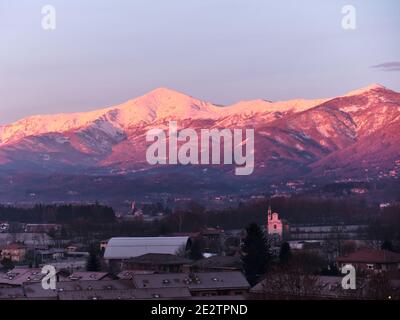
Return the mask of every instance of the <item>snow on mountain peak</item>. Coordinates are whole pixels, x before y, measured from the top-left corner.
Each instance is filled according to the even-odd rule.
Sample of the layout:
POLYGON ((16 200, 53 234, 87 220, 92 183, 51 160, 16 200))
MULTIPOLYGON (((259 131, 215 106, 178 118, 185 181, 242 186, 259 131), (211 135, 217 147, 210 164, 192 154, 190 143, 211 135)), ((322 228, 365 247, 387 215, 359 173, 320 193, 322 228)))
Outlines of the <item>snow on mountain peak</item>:
MULTIPOLYGON (((25 118, 9 125, 0 126, 0 145, 29 136, 55 132, 59 133, 74 130, 81 130, 92 128, 103 131, 107 134, 114 133, 119 134, 128 128, 143 124, 144 125, 170 119, 182 120, 189 119, 222 119, 232 116, 237 116, 247 118, 256 114, 265 115, 262 119, 275 119, 269 115, 301 112, 312 108, 324 103, 327 99, 306 100, 302 99, 276 102, 272 102, 260 99, 240 102, 229 106, 221 107, 168 88, 160 87, 144 95, 115 106, 88 112, 64 114, 34 116, 25 118)), ((358 95, 372 90, 385 89, 380 85, 374 84, 347 94, 347 96, 358 95)))
POLYGON ((360 95, 373 90, 382 89, 387 89, 387 88, 379 84, 372 84, 365 87, 355 90, 352 91, 346 94, 345 96, 351 96, 360 95))

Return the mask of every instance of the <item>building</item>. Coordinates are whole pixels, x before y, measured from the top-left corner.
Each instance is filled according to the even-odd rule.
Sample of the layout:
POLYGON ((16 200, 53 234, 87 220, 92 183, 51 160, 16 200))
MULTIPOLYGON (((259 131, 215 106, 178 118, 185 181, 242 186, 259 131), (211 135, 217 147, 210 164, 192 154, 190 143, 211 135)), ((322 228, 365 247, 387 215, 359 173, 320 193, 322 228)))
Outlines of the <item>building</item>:
POLYGON ((55 243, 53 239, 45 233, 0 233, 0 245, 7 245, 13 243, 21 243, 28 247, 45 248, 49 246, 53 246, 55 243))
POLYGON ((135 288, 132 281, 118 280, 103 280, 93 281, 84 280, 57 282, 57 290, 44 290, 40 283, 25 283, 22 290, 18 290, 19 288, 14 288, 0 289, 0 301, 3 298, 9 300, 17 299, 40 300, 166 300, 187 299, 191 298, 190 291, 185 287, 159 288, 135 288), (14 291, 9 290, 14 289, 14 291))
POLYGON ((123 262, 122 268, 125 270, 139 270, 152 271, 162 273, 166 273, 171 272, 176 273, 185 271, 185 265, 187 270, 192 261, 188 259, 174 255, 170 254, 149 253, 144 255, 137 257, 132 258, 123 262))
POLYGON ((0 222, 0 233, 4 233, 8 232, 10 227, 9 223, 5 222, 0 222))
POLYGON ((346 256, 342 256, 337 258, 337 262, 339 269, 347 264, 353 265, 357 270, 362 272, 369 271, 380 272, 384 271, 393 272, 398 272, 400 269, 400 254, 385 250, 367 249, 362 249, 346 256))
POLYGON ((100 243, 100 250, 103 254, 105 251, 109 240, 102 240, 100 243))
POLYGON ((156 273, 154 271, 140 270, 123 270, 125 271, 121 271, 117 276, 118 279, 123 280, 132 280, 135 275, 142 274, 152 274, 156 273))
POLYGON ((212 241, 222 241, 222 239, 224 235, 224 230, 216 228, 203 228, 205 229, 201 230, 200 234, 205 240, 212 241))
POLYGON ((152 289, 165 288, 188 288, 192 296, 242 296, 246 294, 250 288, 249 284, 244 276, 241 272, 234 271, 232 272, 216 272, 194 273, 179 273, 139 275, 134 275, 133 281, 136 288, 148 288, 152 289))
POLYGON ((117 290, 90 290, 82 291, 84 290, 65 291, 59 292, 58 295, 59 300, 71 300, 75 301, 88 300, 178 300, 187 299, 191 298, 191 294, 187 288, 160 288, 156 289, 139 289, 117 290))
POLYGON ((60 232, 62 227, 60 224, 26 224, 24 230, 24 232, 29 233, 45 233, 56 232, 60 232))
POLYGON ((79 258, 69 258, 54 262, 55 261, 51 262, 51 265, 55 267, 58 270, 64 270, 70 272, 68 273, 73 273, 76 271, 82 271, 86 270, 87 258, 81 257, 79 258))
POLYGON ((25 300, 26 298, 22 287, 17 287, 1 288, 0 286, 0 301, 3 300, 25 300))
POLYGON ((237 256, 214 256, 212 257, 206 258, 199 260, 192 264, 191 269, 193 271, 200 272, 198 271, 205 272, 237 271, 241 271, 243 266, 242 265, 241 257, 237 256))
POLYGON ((93 281, 108 280, 112 280, 112 276, 109 273, 105 272, 98 272, 80 271, 76 271, 67 277, 62 279, 60 277, 60 281, 93 281))
MULTIPOLYGON (((21 296, 21 291, 13 292, 5 292, 11 299, 15 299, 14 296, 31 300, 167 300, 186 299, 191 298, 191 294, 187 288, 157 288, 153 289, 147 288, 144 289, 134 288, 132 281, 113 280, 85 281, 66 282, 57 283, 57 290, 44 290, 40 283, 28 283, 23 286, 23 290, 24 296, 21 296)), ((0 288, 0 300, 2 292, 0 288)))
POLYGON ((285 235, 288 230, 288 225, 285 221, 280 219, 278 213, 274 212, 272 212, 271 207, 269 207, 267 215, 267 219, 266 230, 269 236, 277 240, 281 240, 285 235))
POLYGON ((22 284, 27 283, 36 282, 40 282, 45 275, 41 273, 41 269, 33 268, 14 268, 14 269, 4 274, 0 275, 0 287, 13 287, 22 286, 22 284))
POLYGON ((1 259, 8 259, 12 261, 13 262, 19 263, 25 260, 25 257, 27 253, 27 249, 24 245, 16 243, 14 243, 2 247, 0 248, 1 252, 1 259))
POLYGON ((37 259, 38 258, 41 263, 49 262, 58 261, 64 258, 66 252, 65 249, 51 248, 52 249, 43 250, 39 250, 35 251, 35 255, 37 259))
POLYGON ((360 239, 364 239, 366 235, 367 225, 302 225, 291 225, 289 229, 289 238, 292 240, 321 240, 360 239))
POLYGON ((126 260, 144 255, 149 253, 166 254, 176 255, 181 254, 185 255, 185 254, 190 248, 191 242, 189 237, 132 237, 130 238, 114 238, 110 239, 106 248, 104 255, 104 260, 126 260))

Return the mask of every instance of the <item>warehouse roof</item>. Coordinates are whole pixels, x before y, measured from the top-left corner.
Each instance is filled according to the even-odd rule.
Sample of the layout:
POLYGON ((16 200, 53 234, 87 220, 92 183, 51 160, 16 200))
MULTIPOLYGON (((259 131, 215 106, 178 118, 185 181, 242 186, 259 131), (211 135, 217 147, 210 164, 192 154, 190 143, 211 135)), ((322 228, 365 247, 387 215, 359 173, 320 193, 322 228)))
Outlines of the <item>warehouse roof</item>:
POLYGON ((133 275, 133 281, 136 288, 160 288, 183 287, 188 287, 190 291, 197 291, 214 289, 218 290, 227 289, 249 289, 249 284, 241 272, 235 271, 231 271, 229 272, 214 272, 192 273, 174 273, 160 274, 138 275, 133 275))
POLYGON ((186 250, 190 242, 189 237, 132 237, 130 238, 113 238, 109 241, 105 251, 104 258, 107 259, 128 259, 144 255, 149 253, 172 254, 177 254, 182 248, 186 250))

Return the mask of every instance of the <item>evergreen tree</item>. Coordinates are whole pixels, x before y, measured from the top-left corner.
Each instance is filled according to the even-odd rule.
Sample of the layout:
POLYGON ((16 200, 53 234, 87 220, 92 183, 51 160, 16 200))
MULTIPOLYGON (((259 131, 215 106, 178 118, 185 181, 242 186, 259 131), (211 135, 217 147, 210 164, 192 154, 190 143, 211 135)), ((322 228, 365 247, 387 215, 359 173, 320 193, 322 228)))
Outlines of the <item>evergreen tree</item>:
POLYGON ((5 270, 8 271, 12 270, 15 267, 11 259, 7 258, 3 258, 3 260, 1 262, 2 265, 5 270))
POLYGON ((203 258, 203 251, 202 244, 199 242, 201 241, 197 239, 193 241, 191 246, 189 258, 193 260, 199 260, 203 258))
POLYGON ((386 240, 382 243, 381 248, 382 250, 393 251, 393 246, 391 241, 387 240, 386 240))
POLYGON ((292 255, 291 249, 289 243, 287 242, 283 242, 280 248, 279 257, 279 259, 282 264, 285 264, 291 259, 292 255))
POLYGON ((96 272, 100 271, 101 269, 101 263, 98 255, 96 251, 93 246, 92 246, 89 251, 89 256, 87 260, 86 269, 87 271, 96 272))
POLYGON ((266 271, 270 260, 269 245, 267 240, 263 232, 257 224, 253 223, 248 226, 246 230, 247 234, 242 248, 242 257, 243 265, 246 277, 249 282, 251 286, 255 285, 260 278, 266 271))

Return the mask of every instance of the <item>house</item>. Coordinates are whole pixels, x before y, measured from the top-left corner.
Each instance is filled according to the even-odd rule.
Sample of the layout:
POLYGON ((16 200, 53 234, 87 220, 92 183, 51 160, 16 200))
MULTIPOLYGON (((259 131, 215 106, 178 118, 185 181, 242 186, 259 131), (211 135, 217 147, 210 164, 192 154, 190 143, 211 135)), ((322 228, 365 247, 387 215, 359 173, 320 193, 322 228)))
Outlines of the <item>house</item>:
POLYGON ((197 261, 192 264, 191 269, 193 271, 209 272, 222 271, 242 271, 242 262, 240 257, 236 256, 212 256, 214 257, 205 258, 197 261))
POLYGON ((224 230, 216 228, 204 228, 200 233, 200 234, 205 240, 212 241, 221 241, 224 234, 224 230))
POLYGON ((21 243, 28 247, 35 248, 39 248, 39 247, 44 249, 55 244, 53 239, 45 233, 0 233, 0 245, 7 245, 11 243, 21 243))
POLYGON ((75 245, 70 245, 65 248, 68 253, 73 252, 75 252, 79 250, 79 247, 75 245))
POLYGON ((362 272, 369 271, 381 272, 382 271, 393 271, 395 272, 400 270, 400 254, 385 250, 369 249, 362 249, 346 256, 342 256, 337 258, 337 263, 339 268, 349 264, 353 265, 357 270, 362 272))
POLYGON ((62 228, 62 227, 60 224, 26 224, 24 230, 24 232, 29 233, 41 233, 60 232, 62 228))
POLYGON ((65 254, 65 249, 50 248, 52 249, 44 250, 37 250, 35 253, 36 257, 39 258, 42 263, 48 262, 57 261, 63 258, 65 254))
POLYGON ((184 287, 188 288, 192 296, 242 296, 246 294, 250 288, 249 284, 244 276, 241 272, 234 271, 232 272, 216 272, 194 273, 177 273, 141 275, 134 275, 133 282, 136 288, 153 288, 151 289, 165 288, 184 287))
POLYGON ((0 222, 0 233, 4 233, 8 232, 10 227, 9 223, 5 222, 0 222))
POLYGON ((41 273, 41 269, 35 268, 14 268, 14 269, 4 274, 0 278, 0 287, 12 287, 21 286, 25 283, 32 282, 40 282, 45 275, 41 273))
POLYGON ((132 258, 124 261, 122 266, 124 270, 141 270, 152 271, 161 273, 172 272, 174 273, 183 272, 185 266, 189 266, 192 262, 191 260, 185 258, 170 254, 149 253, 144 255, 132 258))
POLYGON ((12 262, 16 262, 18 263, 24 261, 26 256, 27 250, 26 246, 23 245, 18 243, 14 243, 7 245, 0 248, 1 252, 1 259, 8 259, 12 261, 12 262))
POLYGON ((223 242, 225 238, 225 234, 224 230, 217 228, 204 228, 200 233, 200 239, 202 240, 205 250, 208 252, 216 254, 220 254, 222 251, 223 246, 223 242))

